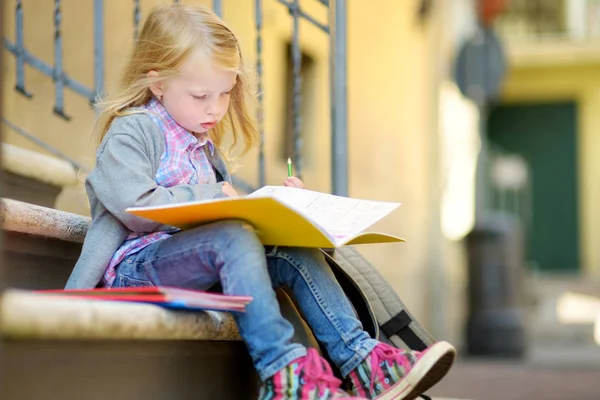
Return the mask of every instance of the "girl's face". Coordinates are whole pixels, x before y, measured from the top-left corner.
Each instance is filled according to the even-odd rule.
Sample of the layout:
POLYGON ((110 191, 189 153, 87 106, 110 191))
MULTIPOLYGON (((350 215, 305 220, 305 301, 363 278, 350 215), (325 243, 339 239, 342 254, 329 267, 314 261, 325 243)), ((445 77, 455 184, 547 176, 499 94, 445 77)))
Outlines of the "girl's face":
POLYGON ((227 112, 230 100, 230 93, 236 82, 237 73, 201 63, 197 57, 191 57, 181 68, 179 75, 166 81, 150 87, 154 94, 158 97, 169 114, 177 123, 187 130, 193 133, 203 133, 214 127, 224 116, 227 112))

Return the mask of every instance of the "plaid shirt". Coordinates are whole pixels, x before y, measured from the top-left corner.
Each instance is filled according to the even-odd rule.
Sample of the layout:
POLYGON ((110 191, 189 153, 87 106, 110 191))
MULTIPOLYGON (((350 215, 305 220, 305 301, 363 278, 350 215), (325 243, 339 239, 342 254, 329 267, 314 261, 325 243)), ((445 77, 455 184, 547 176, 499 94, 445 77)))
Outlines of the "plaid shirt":
MULTIPOLYGON (((165 187, 169 187, 184 184, 194 185, 199 184, 216 184, 216 175, 212 166, 206 155, 203 146, 207 145, 210 152, 214 155, 214 146, 206 133, 199 139, 186 130, 174 121, 159 101, 153 98, 145 107, 149 116, 157 126, 161 128, 165 135, 165 152, 161 158, 161 162, 155 176, 156 184, 165 187)), ((132 232, 113 256, 103 278, 103 286, 111 287, 116 277, 115 267, 128 256, 140 251, 148 245, 171 236, 171 233, 164 232, 136 233, 132 232)))

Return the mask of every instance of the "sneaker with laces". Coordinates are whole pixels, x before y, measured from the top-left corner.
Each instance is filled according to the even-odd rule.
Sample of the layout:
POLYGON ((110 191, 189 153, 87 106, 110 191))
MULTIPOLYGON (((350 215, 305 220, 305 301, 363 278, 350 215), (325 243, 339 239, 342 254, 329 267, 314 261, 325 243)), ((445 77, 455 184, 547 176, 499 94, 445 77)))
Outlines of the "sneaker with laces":
POLYGON ((259 400, 366 400, 359 397, 353 397, 342 391, 340 388, 341 381, 334 376, 330 366, 324 359, 320 357, 317 351, 313 349, 308 349, 306 356, 295 360, 264 382, 260 390, 259 396, 259 400))
POLYGON ((444 377, 451 367, 456 357, 456 349, 447 342, 437 342, 422 352, 402 350, 383 343, 378 344, 366 359, 355 369, 349 375, 351 393, 368 399, 387 400, 410 400, 414 399, 436 384, 444 377))

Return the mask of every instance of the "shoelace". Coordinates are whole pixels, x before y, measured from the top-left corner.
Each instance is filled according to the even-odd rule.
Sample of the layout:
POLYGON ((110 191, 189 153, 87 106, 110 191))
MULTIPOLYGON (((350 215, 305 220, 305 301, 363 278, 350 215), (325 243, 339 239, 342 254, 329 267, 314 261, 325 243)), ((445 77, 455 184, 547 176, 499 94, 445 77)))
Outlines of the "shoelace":
POLYGON ((315 349, 308 349, 306 357, 299 362, 299 371, 304 371, 304 375, 303 379, 310 389, 318 388, 319 396, 323 396, 325 389, 329 389, 333 394, 340 388, 341 381, 334 376, 331 368, 328 363, 323 360, 315 349))
POLYGON ((379 343, 373 350, 371 354, 371 366, 370 393, 373 393, 377 367, 379 366, 383 367, 384 361, 392 362, 394 361, 402 366, 407 370, 410 368, 410 364, 406 355, 405 351, 396 348, 384 343, 379 343))

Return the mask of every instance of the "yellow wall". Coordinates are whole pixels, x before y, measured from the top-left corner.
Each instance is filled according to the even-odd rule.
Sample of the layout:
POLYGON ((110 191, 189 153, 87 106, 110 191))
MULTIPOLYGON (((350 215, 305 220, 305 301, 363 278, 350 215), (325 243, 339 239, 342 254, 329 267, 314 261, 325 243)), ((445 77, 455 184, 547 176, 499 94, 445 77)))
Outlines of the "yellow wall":
MULTIPOLYGON (((401 209, 373 228, 401 235, 409 239, 407 244, 366 246, 360 249, 391 282, 412 310, 427 323, 445 310, 430 298, 438 286, 432 284, 432 271, 436 271, 434 279, 443 283, 446 265, 442 252, 443 245, 439 225, 439 152, 433 151, 437 145, 437 95, 440 63, 446 62, 437 51, 441 34, 437 22, 421 28, 416 21, 418 0, 353 0, 348 2, 348 124, 350 196, 403 202, 401 209)), ((93 114, 86 101, 69 91, 65 94, 66 111, 73 117, 69 123, 52 115, 53 81, 30 68, 26 70, 26 85, 35 95, 28 100, 10 88, 15 79, 14 57, 5 51, 3 77, 7 83, 3 96, 7 118, 89 166, 93 166, 93 148, 89 135, 93 114)), ((328 36, 303 20, 300 39, 303 48, 315 61, 313 92, 305 104, 307 117, 302 121, 304 139, 305 181, 310 189, 330 191, 330 141, 328 36)), ((264 0, 264 75, 267 184, 279 184, 287 173, 280 154, 284 109, 286 43, 291 39, 291 19, 284 6, 273 0, 264 0)), ((63 0, 65 69, 71 76, 90 87, 93 81, 92 1, 63 0), (74 4, 81 8, 81 17, 74 14, 74 4)), ((113 83, 131 47, 133 1, 107 0, 105 5, 107 89, 113 83)), ((37 0, 24 3, 27 48, 34 54, 52 64, 52 2, 37 0)), ((224 0, 224 19, 229 22, 240 38, 247 64, 253 68, 255 61, 254 1, 249 0, 224 0)), ((88 214, 85 194, 79 189, 64 191, 57 208, 88 214)), ((257 159, 255 151, 244 159, 238 174, 252 183, 257 182, 257 159)), ((4 34, 14 42, 14 0, 4 2, 4 34)), ((301 3, 309 13, 323 22, 327 19, 326 9, 316 1, 301 3)), ((4 141, 39 150, 34 146, 4 128, 4 141)), ((142 0, 142 14, 159 1, 142 0)), ((208 5, 212 1, 198 1, 208 5)), ((457 321, 449 321, 455 328, 457 321)))
POLYGON ((575 100, 578 105, 578 152, 579 190, 580 256, 584 273, 592 275, 600 275, 600 212, 598 208, 600 201, 600 186, 597 181, 600 174, 600 158, 597 154, 600 150, 600 64, 588 63, 579 65, 575 62, 554 66, 550 65, 529 67, 523 66, 511 70, 504 88, 504 102, 538 102, 562 100, 575 100))

